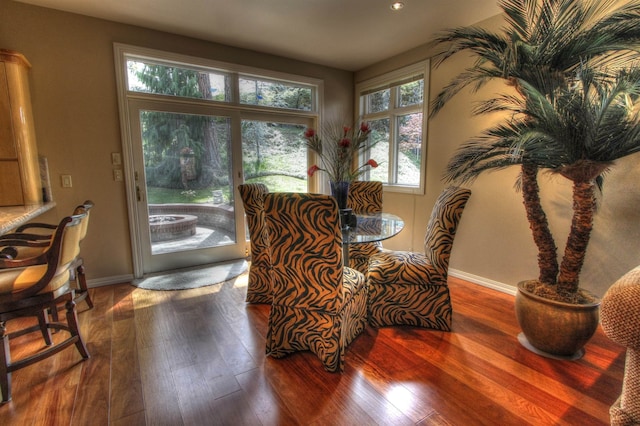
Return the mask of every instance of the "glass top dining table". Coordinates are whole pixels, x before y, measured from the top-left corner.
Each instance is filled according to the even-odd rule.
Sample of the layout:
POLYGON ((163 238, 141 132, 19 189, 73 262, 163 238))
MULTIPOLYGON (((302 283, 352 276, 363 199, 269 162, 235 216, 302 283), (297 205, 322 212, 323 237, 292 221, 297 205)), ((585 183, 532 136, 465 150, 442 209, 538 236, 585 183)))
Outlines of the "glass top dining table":
POLYGON ((380 241, 390 238, 398 234, 404 227, 404 222, 399 216, 389 213, 383 212, 381 213, 356 213, 356 226, 343 229, 343 265, 347 266, 349 263, 349 245, 380 241))

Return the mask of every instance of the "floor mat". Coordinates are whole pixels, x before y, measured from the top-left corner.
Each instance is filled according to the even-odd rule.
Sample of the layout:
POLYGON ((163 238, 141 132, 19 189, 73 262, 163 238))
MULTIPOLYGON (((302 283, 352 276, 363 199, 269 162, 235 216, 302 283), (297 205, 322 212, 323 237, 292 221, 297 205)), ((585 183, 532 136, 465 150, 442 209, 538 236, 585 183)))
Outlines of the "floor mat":
POLYGON ((140 288, 152 290, 177 290, 190 289, 217 284, 229 280, 238 276, 247 271, 248 265, 247 260, 241 259, 236 261, 212 264, 201 266, 170 271, 154 274, 150 274, 141 279, 133 280, 132 284, 140 288))

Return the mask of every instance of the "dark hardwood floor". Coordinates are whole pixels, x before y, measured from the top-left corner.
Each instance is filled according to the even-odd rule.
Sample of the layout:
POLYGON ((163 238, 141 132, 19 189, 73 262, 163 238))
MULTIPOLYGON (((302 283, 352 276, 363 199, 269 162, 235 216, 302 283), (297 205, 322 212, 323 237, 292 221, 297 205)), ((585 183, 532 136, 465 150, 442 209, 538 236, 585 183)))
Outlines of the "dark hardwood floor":
MULTIPOLYGON (((450 281, 454 310, 453 331, 449 333, 406 327, 368 328, 348 349, 344 374, 327 373, 311 353, 299 353, 279 360, 264 357, 264 337, 267 329, 268 305, 245 305, 246 274, 231 282, 193 290, 165 292, 142 290, 126 284, 90 289, 96 307, 89 311, 82 302, 79 306, 79 318, 91 358, 83 363, 75 348, 70 348, 42 362, 13 373, 13 401, 0 406, 0 425, 363 425, 604 425, 609 423, 608 409, 620 393, 624 366, 624 349, 606 338, 600 329, 586 348, 586 356, 575 362, 550 360, 527 351, 516 341, 518 330, 513 309, 513 297, 451 277, 450 281)), ((14 356, 42 346, 42 337, 37 333, 12 340, 14 356)), ((10 330, 26 325, 24 320, 9 321, 10 330)))

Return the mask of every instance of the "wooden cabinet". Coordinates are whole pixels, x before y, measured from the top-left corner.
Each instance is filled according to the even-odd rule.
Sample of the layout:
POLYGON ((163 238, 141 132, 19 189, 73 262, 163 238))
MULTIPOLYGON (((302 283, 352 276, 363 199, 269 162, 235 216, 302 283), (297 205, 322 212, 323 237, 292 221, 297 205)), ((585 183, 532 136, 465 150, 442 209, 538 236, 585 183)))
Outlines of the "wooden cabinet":
POLYGON ((28 75, 31 65, 22 54, 10 50, 0 49, 0 206, 41 204, 42 200, 42 187, 31 104, 28 75))

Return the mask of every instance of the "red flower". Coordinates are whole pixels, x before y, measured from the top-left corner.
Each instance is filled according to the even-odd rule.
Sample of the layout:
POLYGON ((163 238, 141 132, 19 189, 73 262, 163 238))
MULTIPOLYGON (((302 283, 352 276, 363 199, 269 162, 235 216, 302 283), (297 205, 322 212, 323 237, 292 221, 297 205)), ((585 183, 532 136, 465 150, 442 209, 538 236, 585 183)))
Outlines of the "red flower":
POLYGON ((312 177, 316 171, 320 170, 320 169, 317 165, 313 165, 308 169, 307 173, 309 177, 312 177))
POLYGON ((367 164, 371 166, 372 168, 376 168, 378 167, 378 163, 373 159, 369 159, 367 162, 367 164))
POLYGON ((322 168, 315 164, 307 170, 308 177, 313 177, 318 170, 326 172, 331 182, 353 181, 370 167, 377 167, 378 163, 372 160, 357 167, 351 167, 360 154, 373 146, 375 142, 370 145, 366 144, 371 130, 370 125, 366 123, 361 123, 357 126, 342 126, 325 130, 329 139, 324 144, 321 136, 315 129, 307 127, 302 134, 307 147, 320 157, 322 168))

